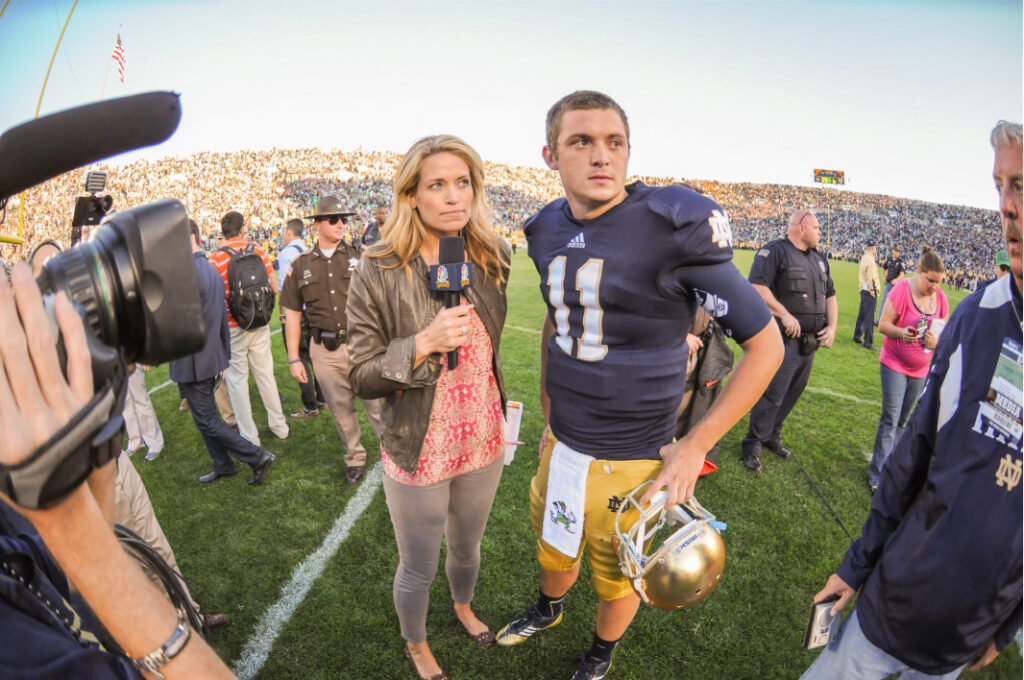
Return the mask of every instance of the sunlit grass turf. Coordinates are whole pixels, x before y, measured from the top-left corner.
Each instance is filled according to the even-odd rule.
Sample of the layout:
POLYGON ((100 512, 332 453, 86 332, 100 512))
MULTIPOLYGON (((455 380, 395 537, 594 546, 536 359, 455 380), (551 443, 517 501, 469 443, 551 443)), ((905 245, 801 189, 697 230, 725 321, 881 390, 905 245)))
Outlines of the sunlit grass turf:
MULTIPOLYGON (((644 606, 617 652, 610 680, 633 678, 797 678, 817 654, 800 649, 811 598, 842 558, 849 540, 808 482, 798 463, 766 454, 764 475, 750 474, 739 462, 739 443, 746 429, 746 417, 723 440, 721 469, 698 484, 698 499, 730 526, 724 536, 729 558, 720 587, 707 601, 690 610, 670 614, 644 606)), ((343 449, 329 415, 291 423, 291 436, 283 442, 269 432, 256 388, 251 397, 264 446, 279 456, 262 488, 246 487, 244 474, 203 487, 196 478, 212 469, 209 457, 187 413, 178 411, 179 398, 173 385, 152 395, 167 442, 164 454, 153 463, 134 457, 183 571, 206 610, 231 614, 231 626, 212 635, 213 646, 230 665, 237 659, 261 614, 275 602, 296 565, 317 548, 356 490, 344 483, 343 449)), ((397 552, 382 493, 378 494, 276 642, 258 679, 415 678, 404 657, 390 593, 397 552)), ((786 423, 784 438, 856 537, 870 502, 865 454, 870 451, 880 411, 878 356, 851 342, 858 305, 856 264, 832 263, 841 309, 835 348, 818 353, 810 386, 863 400, 807 392, 786 423)), ((509 316, 501 345, 508 396, 526 404, 521 439, 527 442, 505 472, 483 542, 483 563, 474 605, 481 618, 497 629, 536 598, 535 540, 528 521, 528 485, 536 465, 536 446, 542 422, 538 406, 539 331, 544 314, 535 270, 521 247, 514 260, 509 289, 509 316)), ((469 640, 453 616, 442 563, 432 594, 427 633, 436 657, 453 678, 569 678, 591 640, 596 606, 587 568, 567 597, 564 623, 519 647, 482 649, 469 640)), ((288 412, 300 408, 297 386, 289 376, 279 333, 273 337, 277 379, 288 412)), ((1020 678, 1021 656, 1013 644, 1003 656, 976 678, 1020 678)), ((376 463, 377 441, 362 414, 363 441, 376 463)), ((158 367, 147 377, 150 388, 167 380, 167 367, 158 367)), ((754 253, 737 252, 737 266, 746 274, 754 253)), ((965 294, 946 290, 954 306, 965 294)))

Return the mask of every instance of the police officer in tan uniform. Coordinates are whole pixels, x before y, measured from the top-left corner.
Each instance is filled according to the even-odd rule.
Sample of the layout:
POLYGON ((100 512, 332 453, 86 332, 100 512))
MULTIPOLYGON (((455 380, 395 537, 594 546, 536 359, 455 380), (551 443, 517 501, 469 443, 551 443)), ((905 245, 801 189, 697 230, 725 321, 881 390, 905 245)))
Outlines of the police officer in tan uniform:
MULTIPOLYGON (((354 408, 354 395, 349 381, 346 306, 351 278, 358 257, 353 246, 345 241, 346 218, 356 213, 346 210, 335 196, 327 196, 319 201, 313 215, 309 216, 318 232, 316 244, 295 259, 282 289, 280 304, 286 312, 285 330, 291 375, 301 384, 309 380, 298 352, 302 314, 306 314, 312 333, 310 353, 314 373, 322 388, 340 436, 346 443, 346 481, 353 485, 362 478, 366 460, 366 451, 360 442, 361 434, 354 408)), ((379 400, 364 400, 363 404, 374 430, 379 434, 379 400)))

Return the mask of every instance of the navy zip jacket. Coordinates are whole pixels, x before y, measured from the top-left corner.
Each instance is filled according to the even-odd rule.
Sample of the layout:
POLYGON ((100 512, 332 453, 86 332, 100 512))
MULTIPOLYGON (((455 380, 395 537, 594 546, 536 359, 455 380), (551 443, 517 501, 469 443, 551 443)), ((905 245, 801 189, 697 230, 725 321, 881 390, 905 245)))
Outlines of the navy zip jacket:
POLYGON ((0 501, 0 641, 0 676, 5 680, 142 680, 142 676, 123 658, 106 651, 91 632, 100 629, 84 601, 69 592, 67 580, 36 532, 24 518, 4 503, 0 501))
POLYGON ((859 622, 868 641, 915 669, 930 674, 948 673, 968 662, 993 639, 1001 651, 1022 624, 1022 482, 1021 396, 1022 362, 1021 295, 1008 276, 962 301, 940 337, 923 395, 911 423, 887 461, 861 537, 852 544, 837 574, 850 586, 861 591, 857 605, 859 622))
POLYGON ((204 318, 207 331, 207 338, 204 347, 195 354, 169 362, 169 378, 176 383, 187 383, 198 382, 215 378, 228 367, 230 356, 230 338, 226 309, 224 303, 224 282, 220 275, 202 252, 193 252, 196 269, 204 318))

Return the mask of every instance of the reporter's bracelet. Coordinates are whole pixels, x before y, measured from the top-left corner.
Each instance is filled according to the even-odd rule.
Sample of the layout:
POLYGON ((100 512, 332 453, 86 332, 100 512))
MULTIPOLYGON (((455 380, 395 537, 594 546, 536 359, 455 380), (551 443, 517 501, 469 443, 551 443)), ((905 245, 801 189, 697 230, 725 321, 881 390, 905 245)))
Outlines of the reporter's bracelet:
POLYGON ((159 670, 179 654, 185 647, 191 636, 191 628, 187 621, 185 613, 182 609, 178 609, 178 625, 168 640, 158 648, 143 657, 130 659, 133 666, 141 672, 150 672, 158 680, 166 680, 159 670))
POLYGON ((289 360, 288 363, 289 365, 301 362, 302 360, 301 358, 297 358, 295 359, 289 360))

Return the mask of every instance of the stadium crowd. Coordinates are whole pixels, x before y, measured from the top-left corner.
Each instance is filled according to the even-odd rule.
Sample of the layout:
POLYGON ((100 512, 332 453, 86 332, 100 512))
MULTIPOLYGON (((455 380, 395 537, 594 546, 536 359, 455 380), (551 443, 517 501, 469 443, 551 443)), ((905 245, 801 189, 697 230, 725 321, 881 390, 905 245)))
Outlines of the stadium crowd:
MULTIPOLYGON (((219 236, 219 220, 226 210, 237 210, 247 217, 254 238, 272 252, 278 249, 281 225, 292 218, 310 214, 319 197, 335 194, 355 212, 349 235, 356 237, 371 222, 374 207, 391 203, 391 179, 400 157, 398 153, 361 150, 347 152, 312 149, 272 150, 223 153, 197 153, 189 157, 135 162, 122 166, 96 166, 108 172, 107 190, 113 197, 115 211, 169 197, 181 200, 214 247, 219 236)), ((948 284, 973 290, 979 280, 991 278, 998 241, 993 235, 999 217, 995 211, 840 190, 779 185, 635 177, 653 186, 682 181, 714 199, 729 211, 737 248, 755 249, 784 233, 784 216, 801 207, 823 216, 823 248, 832 259, 857 261, 869 239, 877 241, 883 253, 897 246, 912 265, 921 244, 927 244, 942 255, 948 270, 948 284)), ((524 219, 561 194, 557 173, 545 169, 486 163, 488 198, 495 213, 495 225, 506 238, 521 228, 524 219)), ((49 238, 67 246, 74 197, 81 195, 81 170, 62 175, 25 193, 24 245, 0 244, 0 262, 7 265, 28 255, 34 245, 49 238)), ((16 234, 20 210, 17 199, 11 199, 2 233, 16 234)))
MULTIPOLYGON (((893 458, 869 484, 875 499, 864 530, 814 601, 837 615, 860 589, 860 602, 803 678, 851 677, 845 670, 873 666, 859 677, 954 677, 992 662, 1020 629, 1020 489, 1020 443, 1021 126, 1000 121, 991 135, 1000 213, 879 196, 792 187, 638 177, 649 185, 688 184, 718 203, 678 186, 625 188, 629 130, 621 108, 601 92, 568 94, 551 109, 545 161, 559 173, 489 164, 493 224, 484 201, 483 162, 464 141, 450 136, 424 137, 406 154, 306 150, 215 153, 107 168, 115 210, 177 197, 189 211, 189 259, 195 267, 202 318, 169 316, 173 325, 193 330, 195 353, 173 359, 169 371, 213 461, 203 485, 238 474, 232 456, 253 469, 247 485, 259 487, 276 456, 262 447, 252 414, 249 373, 253 372, 273 435, 284 441, 290 434, 274 372, 269 325, 280 294, 289 371, 296 382, 309 382, 300 348, 305 341, 328 407, 346 447, 346 483, 359 483, 367 459, 351 400, 359 396, 380 442, 385 496, 400 551, 393 592, 406 657, 419 678, 448 679, 426 642, 426 616, 443 537, 454 616, 480 647, 517 645, 562 621, 562 601, 578 578, 585 540, 598 608, 593 640, 573 680, 602 680, 642 601, 663 609, 686 608, 708 596, 723 571, 721 540, 685 548, 722 530, 691 496, 708 448, 749 412, 743 456, 747 469, 763 447, 785 460, 794 456, 781 439, 781 422, 807 383, 814 351, 832 347, 839 317, 827 258, 859 260, 861 310, 853 340, 873 353, 871 325, 880 285, 875 255, 879 243, 913 257, 926 244, 945 252, 953 285, 979 286, 993 268, 996 241, 986 221, 1000 221, 1010 275, 966 299, 953 317, 939 290, 947 265, 925 246, 913 277, 893 285, 880 318, 883 413, 874 451, 893 458), (537 602, 495 633, 470 609, 480 565, 480 543, 510 443, 503 429, 506 404, 499 340, 505 320, 509 256, 525 219, 540 210, 525 230, 548 308, 541 350, 542 399, 549 402, 530 502, 540 576, 537 602), (656 428, 681 413, 675 384, 700 368, 685 360, 704 340, 679 333, 698 305, 715 317, 744 352, 720 398, 682 438, 656 428), (969 506, 1008 518, 997 533, 967 541, 973 519, 962 511, 923 531, 926 519, 969 506), (280 289, 271 264, 284 232, 300 237, 299 216, 313 220, 314 247, 280 257, 280 289), (720 208, 730 211, 738 247, 761 248, 748 280, 730 264, 729 225, 720 208), (616 344, 588 339, 594 307, 615 327, 643 329, 616 344), (672 513, 704 526, 671 536, 651 557, 643 553, 672 513), (930 375, 918 407, 888 360, 930 375), (358 240, 372 220, 384 224, 385 241, 360 255, 358 240), (469 275, 471 263, 477 278, 448 304, 430 293, 469 275), (562 342, 573 309, 585 328, 574 353, 562 342), (616 292, 634 305, 597 305, 600 277, 616 292), (644 406, 642 417, 622 417, 607 405, 644 406), (640 511, 632 532, 620 533, 619 518, 640 511), (913 428, 893 446, 883 430, 913 428), (563 296, 565 280, 576 280, 579 296, 563 296), (566 208, 541 206, 565 192, 566 208), (623 227, 631 228, 634 248, 622 247, 623 227), (600 229, 584 243, 583 220, 600 229), (663 513, 646 539, 652 510, 663 513), (783 239, 780 217, 793 210, 783 239), (386 222, 376 211, 393 200, 386 222), (581 388, 613 386, 617 395, 581 388), (570 259, 564 249, 590 246, 570 259), (900 413, 918 408, 909 425, 900 413), (638 430, 654 433, 636 445, 638 430)), ((2 448, 0 533, 0 585, 9 598, 2 626, 29 641, 0 654, 0 668, 41 669, 57 658, 80 677, 214 677, 235 677, 208 643, 189 637, 228 623, 148 584, 109 530, 119 516, 109 507, 118 467, 142 444, 152 462, 163 447, 162 437, 130 439, 118 458, 121 371, 113 370, 97 393, 90 370, 100 356, 63 292, 52 303, 65 348, 66 380, 62 378, 51 327, 28 265, 19 262, 0 282, 0 317, 9 320, 0 349, 0 423, 25 423, 31 433, 2 448), (66 460, 94 467, 87 485, 66 460), (154 645, 174 614, 178 623, 162 645, 154 645)), ((26 244, 0 249, 0 261, 20 259, 45 238, 66 244, 66 212, 78 173, 71 172, 28 194, 26 244)), ((805 649, 831 625, 812 612, 805 649)), ((153 404, 129 398, 128 430, 153 404)), ((289 417, 299 420, 320 415, 308 408, 289 417)))

